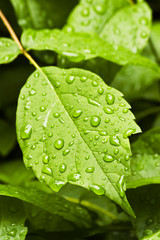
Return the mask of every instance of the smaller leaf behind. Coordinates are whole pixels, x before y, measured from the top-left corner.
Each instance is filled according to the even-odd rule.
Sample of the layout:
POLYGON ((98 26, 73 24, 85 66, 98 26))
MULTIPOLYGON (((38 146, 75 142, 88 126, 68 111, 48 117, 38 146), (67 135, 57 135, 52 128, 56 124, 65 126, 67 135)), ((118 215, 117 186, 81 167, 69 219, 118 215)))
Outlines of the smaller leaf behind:
POLYGON ((24 225, 26 218, 25 212, 23 207, 23 203, 20 200, 4 196, 0 196, 0 239, 11 239, 11 238, 20 240, 24 240, 27 233, 27 229, 24 225))
POLYGON ((141 135, 137 141, 136 142, 132 144, 132 151, 133 155, 131 158, 131 175, 127 177, 127 188, 135 188, 141 186, 155 183, 159 184, 160 182, 160 132, 160 128, 155 128, 141 135))
POLYGON ((19 48, 17 44, 18 43, 16 43, 12 40, 8 38, 0 38, 0 64, 4 64, 12 62, 17 56, 21 53, 19 48))

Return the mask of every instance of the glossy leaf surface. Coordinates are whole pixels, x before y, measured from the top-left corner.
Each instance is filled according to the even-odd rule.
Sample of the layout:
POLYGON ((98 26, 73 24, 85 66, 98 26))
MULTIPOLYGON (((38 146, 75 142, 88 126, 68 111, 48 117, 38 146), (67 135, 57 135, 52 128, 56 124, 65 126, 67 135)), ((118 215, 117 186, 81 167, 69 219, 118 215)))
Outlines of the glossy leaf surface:
POLYGON ((132 64, 135 65, 145 66, 152 69, 160 74, 160 70, 157 64, 144 57, 134 54, 129 51, 121 46, 115 49, 114 45, 111 44, 99 38, 98 35, 93 34, 93 35, 78 33, 66 33, 62 31, 57 29, 51 30, 35 30, 27 29, 22 35, 21 39, 24 46, 29 50, 31 49, 36 50, 52 50, 67 57, 70 61, 77 62, 97 57, 100 57, 120 65, 132 64))
POLYGON ((129 175, 129 156, 131 155, 128 137, 132 134, 141 131, 134 121, 134 117, 129 110, 130 106, 122 97, 122 94, 116 90, 106 86, 102 79, 93 73, 84 70, 76 69, 65 70, 54 67, 42 68, 45 75, 37 71, 33 73, 22 90, 20 95, 17 113, 17 130, 18 140, 23 153, 25 163, 27 167, 31 167, 39 179, 46 182, 54 191, 58 191, 67 182, 93 190, 96 194, 100 195, 104 194, 130 212, 125 196, 124 175, 129 175))
POLYGON ((19 47, 18 47, 17 43, 16 43, 12 40, 8 38, 0 38, 0 64, 4 64, 12 62, 20 53, 19 47))
POLYGON ((8 197, 0 196, 0 239, 5 240, 13 239, 20 240, 24 240, 27 233, 27 229, 24 225, 26 218, 25 213, 22 202, 19 200, 12 198, 8 197))
POLYGON ((160 183, 160 132, 160 128, 155 128, 140 136, 138 140, 134 143, 132 145, 132 151, 133 155, 131 158, 131 172, 132 172, 131 176, 127 177, 127 187, 130 188, 134 188, 145 185, 156 183, 160 183))

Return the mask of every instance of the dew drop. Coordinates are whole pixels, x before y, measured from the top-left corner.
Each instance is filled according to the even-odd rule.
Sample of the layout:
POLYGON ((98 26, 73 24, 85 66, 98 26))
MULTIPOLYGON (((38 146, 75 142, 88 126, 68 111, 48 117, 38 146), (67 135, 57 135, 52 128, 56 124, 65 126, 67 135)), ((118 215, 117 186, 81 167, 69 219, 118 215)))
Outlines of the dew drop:
POLYGON ((71 181, 75 182, 79 180, 80 180, 81 176, 79 173, 72 173, 74 174, 69 174, 67 177, 68 181, 71 181))
POLYGON ((62 181, 56 180, 51 179, 51 181, 49 183, 50 186, 53 191, 57 192, 66 184, 62 181))
POLYGON ((128 113, 128 108, 124 108, 123 111, 123 113, 128 113))
POLYGON ((38 114, 36 112, 32 112, 32 116, 34 117, 38 114))
POLYGON ((47 155, 43 155, 42 158, 42 160, 44 164, 48 164, 49 160, 49 156, 47 155))
POLYGON ((105 107, 103 108, 105 113, 109 114, 113 114, 114 113, 113 109, 112 109, 108 107, 105 107))
POLYGON ((54 84, 55 87, 58 88, 60 87, 60 82, 59 81, 55 81, 54 84))
POLYGON ((74 143, 72 140, 69 144, 69 146, 72 146, 74 143))
POLYGON ((88 103, 90 104, 98 107, 102 105, 96 101, 92 99, 88 99, 88 103))
POLYGON ((106 162, 113 162, 114 160, 114 159, 112 156, 108 155, 104 155, 103 160, 106 162))
POLYGON ((84 76, 80 78, 81 83, 82 82, 85 82, 87 79, 88 78, 84 76))
POLYGON ((118 137, 119 136, 110 136, 110 140, 109 138, 110 142, 110 144, 114 146, 120 146, 120 141, 118 137))
POLYGON ((94 171, 94 167, 88 167, 87 169, 86 167, 86 172, 89 173, 93 173, 94 171))
POLYGON ((12 228, 7 234, 8 236, 15 237, 17 233, 17 229, 16 228, 12 228))
POLYGON ((123 198, 125 196, 125 192, 126 188, 124 175, 122 175, 119 179, 117 183, 117 186, 119 190, 120 196, 123 198))
POLYGON ((91 157, 88 155, 84 158, 87 160, 91 157))
POLYGON ((84 55, 80 53, 70 52, 63 51, 62 54, 63 55, 67 57, 70 61, 77 62, 83 61, 85 58, 85 56, 84 55))
POLYGON ((63 173, 66 171, 66 165, 62 163, 61 165, 60 163, 59 170, 62 174, 63 173))
POLYGON ((63 152, 63 156, 66 156, 69 152, 70 154, 70 150, 69 149, 65 149, 63 152))
POLYGON ((56 118, 60 117, 60 114, 57 112, 52 115, 56 118))
POLYGON ((114 153, 116 156, 119 152, 119 149, 116 148, 114 151, 114 153))
POLYGON ((32 89, 29 91, 29 95, 32 96, 36 94, 36 90, 34 89, 32 89))
POLYGON ((105 131, 99 131, 99 135, 103 136, 107 136, 107 132, 105 131))
POLYGON ((82 110, 75 110, 72 115, 75 119, 76 118, 80 117, 83 112, 82 110))
POLYGON ((59 150, 63 148, 64 144, 64 140, 62 139, 57 139, 54 143, 54 147, 59 150))
POLYGON ((66 78, 66 82, 69 84, 72 84, 74 82, 75 78, 74 76, 70 76, 66 78))
POLYGON ((110 105, 114 104, 115 100, 115 96, 113 94, 107 93, 106 96, 106 101, 108 105, 110 105))
POLYGON ((95 194, 100 195, 104 195, 105 191, 103 187, 97 184, 94 184, 90 186, 90 188, 95 194))
POLYGON ((132 129, 130 128, 126 130, 123 135, 123 139, 124 137, 125 139, 129 137, 130 135, 131 137, 131 133, 132 135, 135 131, 135 129, 132 129))
POLYGON ((83 17, 85 17, 89 16, 90 12, 89 8, 86 8, 82 9, 81 13, 83 17))
POLYGON ((100 88, 96 91, 101 95, 102 95, 104 91, 104 89, 102 88, 100 88))
POLYGON ((106 8, 105 4, 100 4, 102 5, 98 4, 94 6, 94 9, 96 13, 103 15, 105 13, 106 9, 106 8))
POLYGON ((51 131, 49 134, 48 132, 48 137, 52 137, 53 135, 53 133, 51 131))
POLYGON ((31 137, 32 131, 32 126, 29 124, 26 125, 21 128, 20 134, 22 139, 29 139, 31 137))
POLYGON ((99 86, 98 85, 98 84, 94 79, 92 82, 92 86, 95 87, 99 86))
POLYGON ((47 109, 46 108, 45 106, 41 106, 40 109, 41 112, 43 112, 47 109))
POLYGON ((90 120, 90 124, 94 127, 96 127, 100 125, 101 119, 99 116, 92 116, 90 120))
POLYGON ((50 176, 52 176, 52 169, 45 165, 44 165, 42 169, 42 173, 44 173, 50 176))

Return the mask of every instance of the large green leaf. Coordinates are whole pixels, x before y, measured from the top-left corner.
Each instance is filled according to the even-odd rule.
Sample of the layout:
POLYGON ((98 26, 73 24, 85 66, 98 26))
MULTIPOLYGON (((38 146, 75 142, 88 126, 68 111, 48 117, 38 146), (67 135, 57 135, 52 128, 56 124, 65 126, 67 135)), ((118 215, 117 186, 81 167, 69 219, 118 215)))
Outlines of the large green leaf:
POLYGON ((139 239, 144 238, 142 237, 151 235, 149 239, 151 239, 155 240, 156 239, 152 238, 152 234, 155 233, 160 230, 160 220, 159 222, 160 210, 159 206, 160 198, 160 193, 159 195, 160 189, 160 185, 149 185, 151 186, 140 187, 136 189, 127 191, 127 195, 130 202, 134 210, 136 215, 136 219, 132 219, 133 225, 136 231, 137 235, 139 239))
POLYGON ((157 58, 157 59, 160 64, 160 47, 159 43, 160 33, 160 22, 155 22, 152 27, 151 38, 151 43, 154 45, 151 47, 155 48, 153 50, 155 51, 157 58))
POLYGON ((19 200, 12 198, 1 196, 0 197, 0 239, 5 240, 13 239, 20 240, 24 240, 27 233, 27 229, 24 225, 26 218, 22 202, 19 200))
POLYGON ((0 38, 0 64, 10 63, 11 62, 20 54, 20 50, 17 44, 18 43, 16 43, 12 40, 8 38, 0 38))
POLYGON ((88 228, 91 227, 92 223, 91 217, 88 211, 80 206, 74 203, 68 201, 56 193, 48 193, 38 189, 34 187, 23 187, 7 185, 0 184, 0 195, 12 197, 17 198, 24 201, 32 204, 43 209, 48 212, 60 216, 76 225, 78 227, 84 227, 88 228))
POLYGON ((11 151, 14 147, 16 142, 16 134, 15 130, 12 125, 2 119, 0 119, 0 155, 3 156, 7 156, 11 151))
POLYGON ((153 62, 148 59, 138 55, 132 53, 126 49, 120 46, 115 49, 114 45, 104 41, 94 34, 93 35, 78 33, 66 33, 62 31, 57 29, 51 30, 35 30, 27 29, 22 35, 22 43, 28 50, 32 49, 37 50, 52 50, 67 57, 74 62, 79 62, 83 60, 92 59, 90 58, 100 57, 115 63, 122 65, 130 64, 144 66, 151 69, 159 74, 160 70, 157 64, 153 62))
POLYGON ((19 99, 17 114, 17 134, 19 143, 23 153, 25 163, 27 167, 31 167, 39 179, 46 182, 54 191, 58 191, 67 182, 93 190, 96 194, 100 195, 104 194, 122 206, 127 211, 131 214, 130 208, 125 197, 124 176, 129 174, 129 156, 131 155, 128 137, 132 134, 140 131, 139 127, 133 122, 134 117, 129 110, 130 107, 126 101, 122 98, 122 94, 116 90, 106 86, 102 79, 93 73, 84 70, 76 69, 65 70, 54 67, 47 67, 42 69, 45 75, 39 71, 33 73, 21 91, 19 99))
POLYGON ((140 136, 138 140, 134 143, 132 145, 132 151, 133 155, 131 158, 131 172, 132 172, 131 176, 127 176, 127 187, 130 188, 137 188, 135 187, 156 183, 160 183, 160 132, 160 128, 155 128, 140 136))
POLYGON ((11 2, 15 10, 18 20, 19 25, 24 29, 31 28, 37 29, 61 27, 65 24, 65 21, 69 13, 78 1, 76 0, 67 1, 67 5, 65 0, 58 0, 60 1, 52 0, 45 0, 45 2, 42 0, 11 0, 11 2))

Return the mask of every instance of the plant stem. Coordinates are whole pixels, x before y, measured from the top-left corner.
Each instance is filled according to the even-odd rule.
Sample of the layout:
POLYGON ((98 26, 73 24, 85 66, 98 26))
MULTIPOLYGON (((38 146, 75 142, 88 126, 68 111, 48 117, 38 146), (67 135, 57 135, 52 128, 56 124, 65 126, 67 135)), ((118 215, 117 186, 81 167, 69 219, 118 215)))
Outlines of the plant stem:
POLYGON ((1 10, 0 11, 0 18, 1 18, 3 22, 10 34, 12 38, 17 44, 19 48, 22 53, 35 67, 37 69, 42 72, 41 68, 38 65, 35 61, 28 53, 23 47, 21 43, 15 33, 13 29, 10 24, 1 10))

